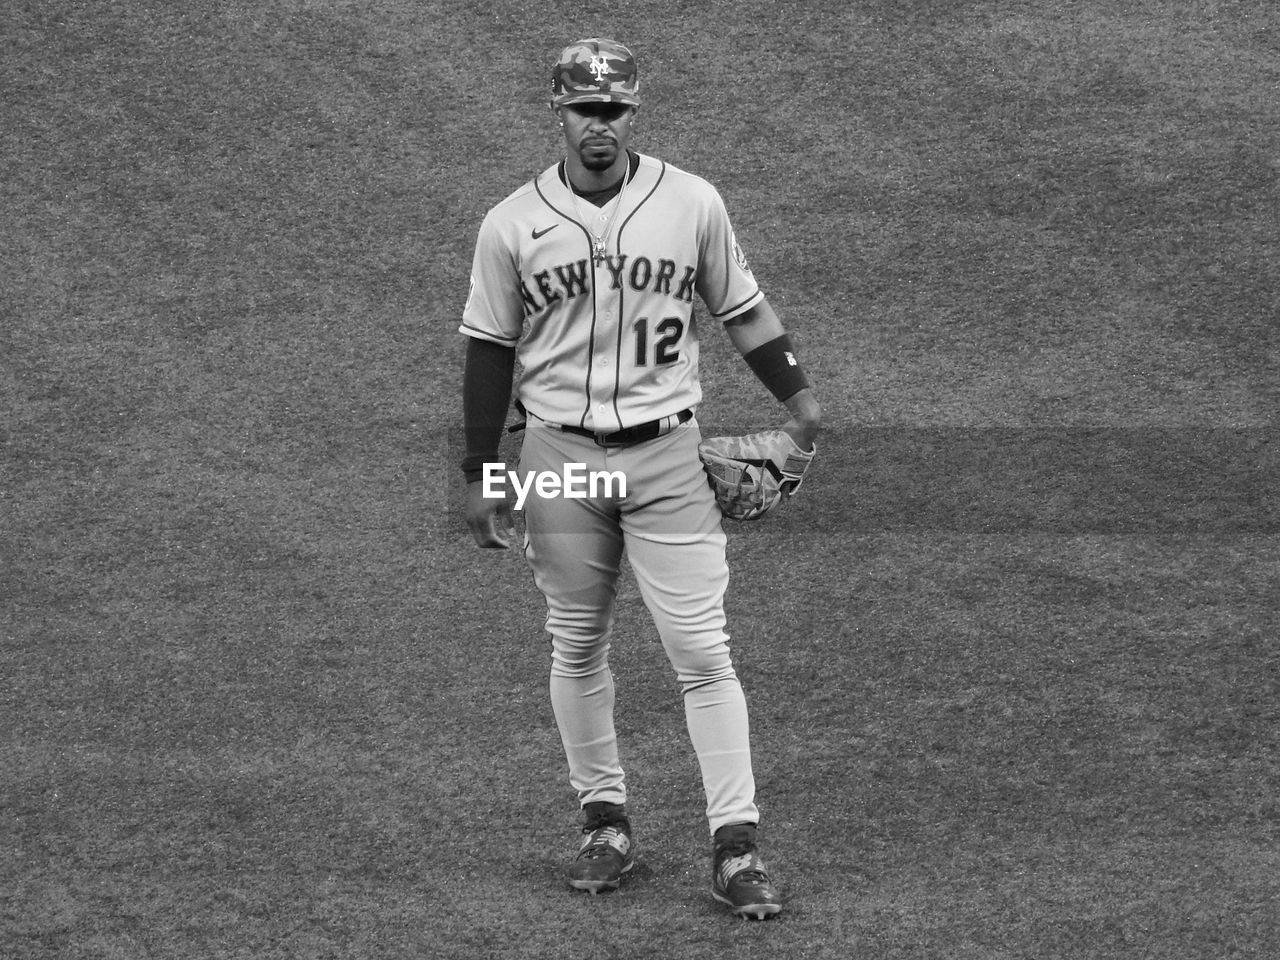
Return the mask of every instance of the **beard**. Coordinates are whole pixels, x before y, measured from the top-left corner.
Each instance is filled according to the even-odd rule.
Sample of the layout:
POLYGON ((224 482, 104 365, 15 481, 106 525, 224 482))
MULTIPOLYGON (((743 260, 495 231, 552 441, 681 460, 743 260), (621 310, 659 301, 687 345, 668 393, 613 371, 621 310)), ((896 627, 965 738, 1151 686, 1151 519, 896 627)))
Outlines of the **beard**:
POLYGON ((616 162, 618 155, 618 149, 616 144, 610 141, 594 141, 580 146, 578 153, 583 165, 586 169, 594 171, 603 171, 608 169, 616 162))

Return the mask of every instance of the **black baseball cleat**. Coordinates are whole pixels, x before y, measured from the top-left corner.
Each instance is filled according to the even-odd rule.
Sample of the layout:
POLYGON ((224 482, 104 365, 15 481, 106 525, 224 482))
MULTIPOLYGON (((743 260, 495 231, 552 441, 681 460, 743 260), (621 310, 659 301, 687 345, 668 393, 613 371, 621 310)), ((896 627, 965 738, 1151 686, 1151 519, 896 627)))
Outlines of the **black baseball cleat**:
POLYGON ((756 827, 752 824, 735 824, 717 829, 713 842, 713 869, 712 894, 716 900, 727 905, 736 916, 764 921, 782 911, 782 897, 773 884, 756 848, 756 827))
POLYGON ((567 871, 569 884, 575 889, 587 891, 594 895, 617 889, 624 874, 631 870, 634 864, 634 846, 631 836, 631 826, 623 805, 594 801, 583 806, 586 820, 582 830, 582 839, 578 850, 567 871))

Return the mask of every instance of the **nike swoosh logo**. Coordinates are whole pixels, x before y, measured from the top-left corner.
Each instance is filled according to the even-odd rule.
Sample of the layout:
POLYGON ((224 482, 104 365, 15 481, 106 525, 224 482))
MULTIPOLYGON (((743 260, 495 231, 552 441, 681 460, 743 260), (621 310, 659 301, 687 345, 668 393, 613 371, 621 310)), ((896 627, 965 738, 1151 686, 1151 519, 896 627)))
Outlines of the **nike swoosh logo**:
POLYGON ((540 239, 543 236, 556 228, 560 224, 555 224, 550 227, 540 230, 534 229, 531 235, 534 240, 540 239))

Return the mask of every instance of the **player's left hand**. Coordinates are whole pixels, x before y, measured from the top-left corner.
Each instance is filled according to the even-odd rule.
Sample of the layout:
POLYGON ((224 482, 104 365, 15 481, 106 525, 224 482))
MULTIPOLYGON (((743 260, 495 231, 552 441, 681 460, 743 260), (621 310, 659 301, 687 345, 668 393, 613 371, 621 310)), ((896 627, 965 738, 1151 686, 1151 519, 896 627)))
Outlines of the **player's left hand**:
POLYGON ((698 446, 698 453, 717 503, 725 517, 738 521, 758 519, 798 491, 817 452, 816 443, 806 451, 799 447, 790 433, 780 428, 741 436, 723 436, 704 439, 698 446))
POLYGON ((801 451, 812 450, 821 426, 821 409, 810 388, 806 388, 791 397, 785 403, 792 417, 780 428, 789 435, 801 451))
POLYGON ((809 451, 813 449, 818 430, 815 426, 803 424, 793 418, 781 426, 781 430, 788 434, 799 450, 804 451, 809 451))
POLYGON ((466 520, 477 544, 480 548, 509 549, 515 533, 510 506, 505 498, 487 498, 483 496, 483 481, 476 480, 467 484, 466 520))

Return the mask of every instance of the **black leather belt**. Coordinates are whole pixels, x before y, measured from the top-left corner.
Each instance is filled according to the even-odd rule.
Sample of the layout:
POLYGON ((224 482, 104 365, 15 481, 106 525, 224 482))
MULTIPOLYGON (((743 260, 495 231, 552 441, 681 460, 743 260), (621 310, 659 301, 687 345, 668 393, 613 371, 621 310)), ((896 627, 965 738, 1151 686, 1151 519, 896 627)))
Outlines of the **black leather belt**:
POLYGON ((633 426, 613 433, 599 434, 581 427, 566 425, 559 425, 559 429, 565 432, 590 438, 599 446, 626 446, 655 439, 676 426, 687 422, 693 418, 693 411, 686 409, 674 415, 675 422, 665 431, 664 427, 674 419, 669 416, 633 426))

